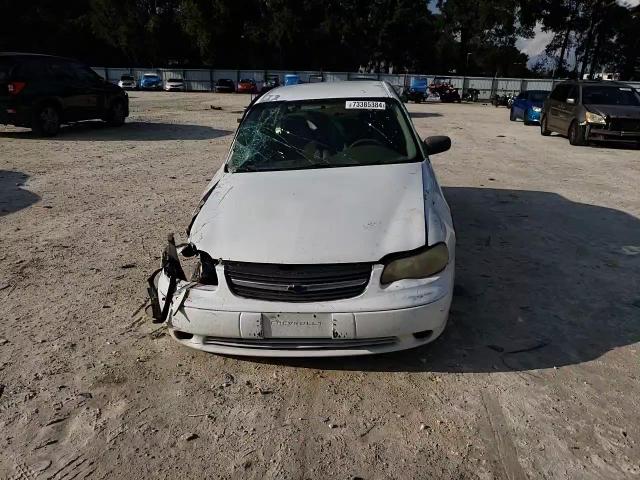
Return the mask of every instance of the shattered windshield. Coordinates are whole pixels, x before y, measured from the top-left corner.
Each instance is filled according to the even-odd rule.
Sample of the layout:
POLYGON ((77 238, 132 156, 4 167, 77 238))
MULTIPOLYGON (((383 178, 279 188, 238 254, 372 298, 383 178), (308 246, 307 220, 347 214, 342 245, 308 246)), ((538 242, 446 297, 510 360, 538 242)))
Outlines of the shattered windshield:
POLYGON ((387 99, 341 99, 259 103, 252 108, 239 128, 228 162, 228 170, 232 172, 264 171, 372 165, 421 161, 422 158, 411 129, 397 101, 387 99))

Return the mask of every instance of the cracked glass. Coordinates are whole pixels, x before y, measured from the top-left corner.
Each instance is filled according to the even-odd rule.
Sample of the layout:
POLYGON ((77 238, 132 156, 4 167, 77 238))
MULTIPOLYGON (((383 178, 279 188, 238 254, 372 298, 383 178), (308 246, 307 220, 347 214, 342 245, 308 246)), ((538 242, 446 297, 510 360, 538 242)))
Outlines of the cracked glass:
POLYGON ((421 161, 422 157, 407 119, 398 103, 390 99, 354 99, 341 99, 259 103, 252 107, 239 128, 228 162, 228 171, 233 172, 266 171, 373 165, 421 161), (375 109, 366 107, 375 104, 375 109))

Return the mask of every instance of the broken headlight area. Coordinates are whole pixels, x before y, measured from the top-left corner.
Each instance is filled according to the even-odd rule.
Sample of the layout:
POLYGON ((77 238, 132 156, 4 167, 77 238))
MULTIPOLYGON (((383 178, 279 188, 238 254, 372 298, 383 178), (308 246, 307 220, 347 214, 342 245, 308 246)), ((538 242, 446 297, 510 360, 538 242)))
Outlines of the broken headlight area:
POLYGON ((215 267, 218 262, 210 257, 210 255, 205 252, 200 251, 198 254, 198 260, 195 266, 191 277, 191 281, 206 285, 218 285, 218 279, 215 267))
POLYGON ((196 284, 217 285, 218 281, 215 269, 216 261, 212 259, 210 255, 205 252, 198 251, 193 244, 176 245, 174 235, 170 233, 162 257, 162 267, 154 272, 148 279, 148 285, 147 289, 151 305, 153 323, 164 323, 167 319, 174 300, 174 296, 179 289, 181 293, 180 297, 183 302, 189 288, 196 284), (169 283, 165 298, 160 301, 158 289, 158 281, 162 271, 168 277, 169 283), (181 262, 180 256, 195 263, 191 277, 188 282, 181 262), (178 290, 179 282, 187 282, 182 285, 178 290))

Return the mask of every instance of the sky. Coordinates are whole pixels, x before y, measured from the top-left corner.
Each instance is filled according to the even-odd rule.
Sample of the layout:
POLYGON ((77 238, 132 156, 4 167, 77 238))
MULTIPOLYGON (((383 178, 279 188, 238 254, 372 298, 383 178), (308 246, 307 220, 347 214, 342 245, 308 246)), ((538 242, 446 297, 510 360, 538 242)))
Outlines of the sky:
MULTIPOLYGON (((517 40, 516 45, 519 49, 530 57, 529 63, 528 67, 532 67, 541 56, 545 56, 544 49, 551 39, 553 35, 551 32, 543 32, 540 24, 536 26, 534 37, 529 39, 521 38, 517 40)), ((640 5, 640 0, 617 0, 621 5, 634 6, 640 5)))

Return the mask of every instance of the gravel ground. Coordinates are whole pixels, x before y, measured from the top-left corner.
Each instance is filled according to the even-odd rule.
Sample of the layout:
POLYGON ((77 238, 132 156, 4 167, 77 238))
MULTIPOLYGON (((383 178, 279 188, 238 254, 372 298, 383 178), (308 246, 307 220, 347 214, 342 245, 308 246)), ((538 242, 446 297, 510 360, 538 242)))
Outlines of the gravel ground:
POLYGON ((509 122, 506 109, 480 105, 409 105, 420 134, 447 134, 453 138, 453 149, 432 159, 453 211, 458 234, 456 295, 447 331, 434 345, 402 353, 349 360, 271 361, 219 357, 182 348, 148 320, 139 308, 145 300, 145 279, 157 267, 167 232, 183 233, 202 190, 225 156, 247 97, 236 95, 159 93, 131 93, 132 115, 124 128, 107 128, 97 122, 67 127, 54 139, 37 139, 29 131, 0 126, 0 299, 3 309, 0 337, 0 478, 22 479, 69 478, 291 478, 609 479, 640 477, 640 361, 640 154, 638 150, 571 147, 563 137, 542 138, 537 128, 509 122))

